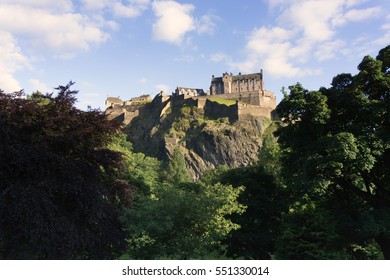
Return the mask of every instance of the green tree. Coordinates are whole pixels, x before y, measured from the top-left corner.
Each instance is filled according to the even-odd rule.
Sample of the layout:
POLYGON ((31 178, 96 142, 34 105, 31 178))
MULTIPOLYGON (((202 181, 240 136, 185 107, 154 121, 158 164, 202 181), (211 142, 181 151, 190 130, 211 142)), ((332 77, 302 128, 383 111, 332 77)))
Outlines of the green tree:
POLYGON ((347 259, 351 257, 344 245, 344 239, 336 232, 336 221, 330 211, 323 207, 319 206, 305 198, 302 202, 298 202, 290 208, 289 212, 284 214, 282 217, 283 222, 276 240, 275 255, 276 259, 286 259, 290 260, 299 259, 310 259, 314 260, 329 259, 347 259))
POLYGON ((33 101, 35 103, 42 105, 46 105, 50 102, 51 98, 51 96, 49 95, 45 95, 40 92, 41 91, 36 91, 31 94, 32 95, 27 95, 26 99, 33 101))
POLYGON ((288 209, 288 206, 283 189, 277 185, 273 176, 265 171, 261 164, 248 167, 229 170, 221 169, 205 173, 201 180, 208 184, 212 184, 218 182, 234 186, 235 188, 244 187, 245 189, 239 197, 238 202, 248 207, 244 213, 234 213, 229 217, 233 222, 240 225, 239 229, 231 232, 224 242, 227 246, 227 256, 234 258, 257 259, 270 259, 274 251, 275 240, 278 232, 282 213, 288 209))
POLYGON ((166 169, 164 173, 163 174, 163 179, 168 182, 172 184, 177 184, 192 181, 187 171, 184 157, 181 152, 179 147, 175 147, 172 157, 170 159, 166 169))
POLYGON ((74 107, 76 91, 70 89, 72 82, 65 86, 59 86, 57 96, 48 95, 43 98, 49 101, 44 104, 35 98, 29 99, 22 98, 21 93, 7 94, 0 92, 0 249, 0 258, 11 259, 72 259, 81 258, 102 259, 115 257, 123 251, 124 237, 118 218, 120 211, 113 199, 113 191, 118 185, 114 178, 121 165, 121 155, 106 148, 118 128, 109 123, 102 112, 95 110, 84 112, 74 107))
POLYGON ((122 133, 118 133, 118 137, 114 138, 112 142, 108 146, 109 149, 118 152, 122 154, 123 160, 123 169, 120 179, 125 180, 134 187, 132 190, 126 190, 128 191, 135 192, 136 190, 145 194, 150 194, 150 191, 157 185, 161 183, 160 180, 162 169, 162 163, 155 158, 147 156, 142 153, 138 153, 134 152, 132 148, 132 144, 125 138, 127 138, 126 134, 122 133))
POLYGON ((240 227, 226 217, 234 213, 242 213, 245 207, 237 202, 237 198, 242 189, 220 184, 208 185, 196 183, 177 184, 173 185, 164 183, 156 186, 149 196, 140 195, 131 208, 127 208, 121 220, 128 237, 128 251, 122 258, 141 259, 199 259, 220 258, 224 254, 221 242, 231 231, 240 227))
POLYGON ((349 239, 350 243, 369 242, 373 239, 377 242, 386 259, 390 259, 390 186, 389 182, 390 134, 389 128, 390 90, 389 62, 390 48, 386 47, 380 51, 376 59, 366 56, 358 66, 359 71, 358 75, 342 74, 335 77, 330 88, 322 88, 318 91, 308 91, 299 84, 289 87, 291 93, 285 96, 276 109, 284 123, 277 133, 279 142, 283 151, 283 175, 294 197, 298 200, 306 195, 314 202, 332 201, 326 208, 336 215, 338 232, 349 239))
POLYGON ((269 126, 265 131, 263 135, 263 140, 259 155, 259 164, 263 167, 265 172, 272 175, 278 182, 281 178, 281 157, 282 155, 280 146, 277 141, 277 137, 273 136, 279 125, 278 122, 272 122, 269 126))

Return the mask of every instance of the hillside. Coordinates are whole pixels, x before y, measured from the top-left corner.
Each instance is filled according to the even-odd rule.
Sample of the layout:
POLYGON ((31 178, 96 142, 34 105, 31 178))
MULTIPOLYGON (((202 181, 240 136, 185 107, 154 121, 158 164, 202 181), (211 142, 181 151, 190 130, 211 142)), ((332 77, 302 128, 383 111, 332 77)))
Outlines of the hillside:
POLYGON ((160 102, 154 101, 143 108, 140 113, 126 128, 128 136, 135 150, 163 160, 169 159, 172 155, 174 150, 178 148, 185 159, 187 169, 193 178, 197 178, 205 171, 221 165, 226 165, 232 168, 250 165, 257 161, 262 141, 262 133, 269 124, 268 118, 249 116, 241 117, 238 121, 230 123, 228 118, 211 119, 205 117, 204 110, 190 104, 184 104, 180 106, 171 106, 166 102, 160 102))

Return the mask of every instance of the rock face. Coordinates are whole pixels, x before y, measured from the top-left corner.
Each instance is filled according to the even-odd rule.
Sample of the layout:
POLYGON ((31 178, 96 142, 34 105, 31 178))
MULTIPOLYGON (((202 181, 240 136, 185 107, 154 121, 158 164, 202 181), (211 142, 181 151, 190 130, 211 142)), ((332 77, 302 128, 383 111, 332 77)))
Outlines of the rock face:
POLYGON ((166 160, 170 158, 174 150, 179 148, 185 159, 187 170, 194 179, 198 178, 204 171, 223 165, 233 168, 254 164, 257 160, 262 141, 262 134, 270 122, 267 118, 248 115, 233 123, 229 123, 228 118, 213 120, 205 119, 203 109, 188 105, 180 106, 171 106, 168 101, 160 103, 154 102, 144 107, 138 116, 126 127, 127 133, 135 151, 142 152, 148 155, 156 157, 162 160, 166 160))

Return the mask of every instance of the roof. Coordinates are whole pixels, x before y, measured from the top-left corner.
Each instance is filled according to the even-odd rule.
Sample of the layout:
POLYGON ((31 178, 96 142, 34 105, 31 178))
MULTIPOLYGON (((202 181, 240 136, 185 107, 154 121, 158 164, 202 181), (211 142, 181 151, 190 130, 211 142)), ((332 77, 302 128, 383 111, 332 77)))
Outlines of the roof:
POLYGON ((123 103, 123 101, 118 97, 107 97, 107 102, 112 103, 123 103))
MULTIPOLYGON (((232 81, 244 80, 251 79, 257 79, 263 75, 260 73, 252 73, 254 74, 238 75, 231 75, 232 79, 232 81)), ((212 83, 221 83, 223 82, 223 78, 221 77, 213 77, 212 79, 212 83)))
POLYGON ((261 73, 256 73, 252 74, 242 75, 237 75, 232 77, 232 81, 242 80, 251 79, 255 79, 259 78, 259 75, 261 78, 261 73))
POLYGON ((185 89, 183 90, 190 90, 203 91, 203 89, 192 88, 184 87, 179 87, 178 85, 177 90, 185 89))

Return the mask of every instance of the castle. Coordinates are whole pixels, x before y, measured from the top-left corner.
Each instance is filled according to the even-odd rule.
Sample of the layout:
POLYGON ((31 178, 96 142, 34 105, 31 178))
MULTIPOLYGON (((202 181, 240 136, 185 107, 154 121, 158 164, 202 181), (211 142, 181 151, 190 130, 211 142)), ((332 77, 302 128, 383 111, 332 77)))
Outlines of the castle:
POLYGON ((264 89, 263 72, 262 70, 258 73, 243 75, 240 72, 237 76, 226 72, 220 77, 212 76, 210 88, 207 93, 202 89, 179 87, 169 96, 161 92, 152 100, 150 95, 144 95, 127 101, 123 101, 118 97, 108 97, 106 101, 106 114, 109 119, 114 119, 125 125, 129 124, 135 117, 139 116, 141 110, 147 103, 158 104, 157 109, 161 110, 160 117, 172 106, 182 106, 185 104, 196 106, 203 109, 207 117, 216 119, 228 117, 231 123, 238 120, 243 116, 248 115, 266 117, 270 119, 275 119, 274 110, 276 106, 276 98, 273 92, 264 89), (234 104, 229 106, 217 101, 222 99, 235 100, 234 104))

